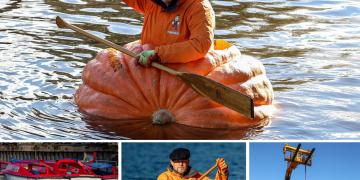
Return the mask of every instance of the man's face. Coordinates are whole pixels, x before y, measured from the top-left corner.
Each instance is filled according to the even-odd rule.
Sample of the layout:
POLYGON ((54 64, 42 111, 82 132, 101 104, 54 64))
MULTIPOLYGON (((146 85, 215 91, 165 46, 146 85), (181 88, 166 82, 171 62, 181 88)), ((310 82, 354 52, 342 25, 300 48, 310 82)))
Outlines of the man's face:
POLYGON ((162 0, 168 7, 169 5, 170 4, 172 0, 162 0))
POLYGON ((171 164, 172 165, 174 170, 176 170, 179 174, 184 175, 184 174, 186 171, 188 167, 189 163, 189 159, 185 160, 176 160, 174 161, 170 160, 171 164))

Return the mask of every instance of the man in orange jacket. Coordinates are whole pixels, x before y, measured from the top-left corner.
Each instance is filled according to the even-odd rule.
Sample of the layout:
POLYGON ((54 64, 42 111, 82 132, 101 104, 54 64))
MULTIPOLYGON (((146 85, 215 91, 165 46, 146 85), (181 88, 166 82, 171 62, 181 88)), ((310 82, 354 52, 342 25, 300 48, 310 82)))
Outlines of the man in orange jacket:
MULTIPOLYGON (((160 175, 157 180, 176 180, 187 179, 191 179, 191 180, 200 178, 203 175, 198 172, 194 170, 191 166, 189 166, 190 151, 188 149, 182 148, 177 148, 179 149, 174 149, 172 153, 169 155, 170 161, 170 163, 167 168, 168 170, 160 175)), ((228 172, 228 167, 224 159, 222 158, 221 158, 219 163, 218 164, 218 172, 217 172, 215 180, 227 180, 228 178, 229 170, 228 172)), ((207 176, 202 179, 206 180, 210 180, 207 176)))
POLYGON ((199 59, 205 56, 210 49, 213 49, 213 43, 215 24, 215 16, 209 0, 127 0, 123 0, 125 3, 144 15, 144 19, 141 40, 142 44, 152 44, 156 45, 155 50, 144 51, 139 54, 137 58, 139 64, 150 68, 151 61, 157 61, 161 63, 185 63, 199 59))

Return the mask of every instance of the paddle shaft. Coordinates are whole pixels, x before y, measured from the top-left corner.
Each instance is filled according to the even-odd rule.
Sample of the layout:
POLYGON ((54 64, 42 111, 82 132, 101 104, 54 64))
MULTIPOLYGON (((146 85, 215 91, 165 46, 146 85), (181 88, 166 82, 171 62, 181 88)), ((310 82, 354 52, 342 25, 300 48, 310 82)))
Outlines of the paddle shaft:
MULTIPOLYGON (((151 66, 164 71, 177 77, 183 82, 198 93, 207 98, 215 102, 242 114, 247 117, 254 118, 254 103, 252 98, 229 87, 220 83, 209 78, 195 73, 185 72, 179 72, 165 66, 156 62, 151 62, 151 66)), ((75 31, 94 40, 113 48, 118 50, 132 57, 136 57, 137 54, 111 42, 89 33, 75 26, 71 25, 67 23, 58 16, 57 16, 56 21, 57 25, 61 28, 66 27, 75 31)))
MULTIPOLYGON (((61 28, 66 27, 75 31, 96 41, 113 48, 118 50, 132 57, 136 57, 137 55, 137 54, 120 46, 115 44, 111 42, 94 35, 83 30, 77 27, 67 23, 61 18, 58 16, 57 16, 56 21, 57 25, 61 28)), ((152 62, 151 65, 152 66, 159 69, 167 72, 173 75, 176 75, 180 72, 178 72, 160 64, 156 62, 152 62)))
POLYGON ((217 159, 216 162, 216 164, 205 173, 197 180, 201 180, 205 177, 217 167, 219 159, 217 159))

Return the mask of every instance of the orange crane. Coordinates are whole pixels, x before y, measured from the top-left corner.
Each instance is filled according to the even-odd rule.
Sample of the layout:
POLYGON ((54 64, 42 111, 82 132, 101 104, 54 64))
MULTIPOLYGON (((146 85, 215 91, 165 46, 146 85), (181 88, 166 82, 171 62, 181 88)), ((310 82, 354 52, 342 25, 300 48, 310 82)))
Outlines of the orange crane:
POLYGON ((290 144, 285 143, 285 145, 283 148, 283 152, 285 155, 285 161, 288 161, 287 169, 286 171, 285 180, 290 180, 292 173, 292 171, 299 165, 297 164, 302 164, 306 166, 311 166, 312 164, 312 159, 313 153, 315 150, 315 148, 314 147, 311 151, 309 150, 307 151, 300 149, 301 144, 299 143, 297 147, 298 148, 295 148, 288 145, 290 144), (289 155, 287 154, 288 152, 289 154, 289 155))

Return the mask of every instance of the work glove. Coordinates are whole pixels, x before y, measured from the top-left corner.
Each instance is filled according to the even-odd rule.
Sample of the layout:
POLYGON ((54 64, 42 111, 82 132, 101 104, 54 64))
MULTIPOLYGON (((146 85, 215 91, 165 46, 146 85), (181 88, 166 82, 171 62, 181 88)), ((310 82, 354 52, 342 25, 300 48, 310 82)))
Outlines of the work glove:
POLYGON ((227 164, 223 158, 221 158, 218 164, 219 173, 223 175, 227 174, 228 172, 228 165, 227 164))
POLYGON ((137 55, 135 59, 136 66, 137 65, 141 65, 149 68, 152 61, 154 61, 158 62, 160 58, 155 52, 154 50, 147 50, 149 51, 144 51, 137 55))

